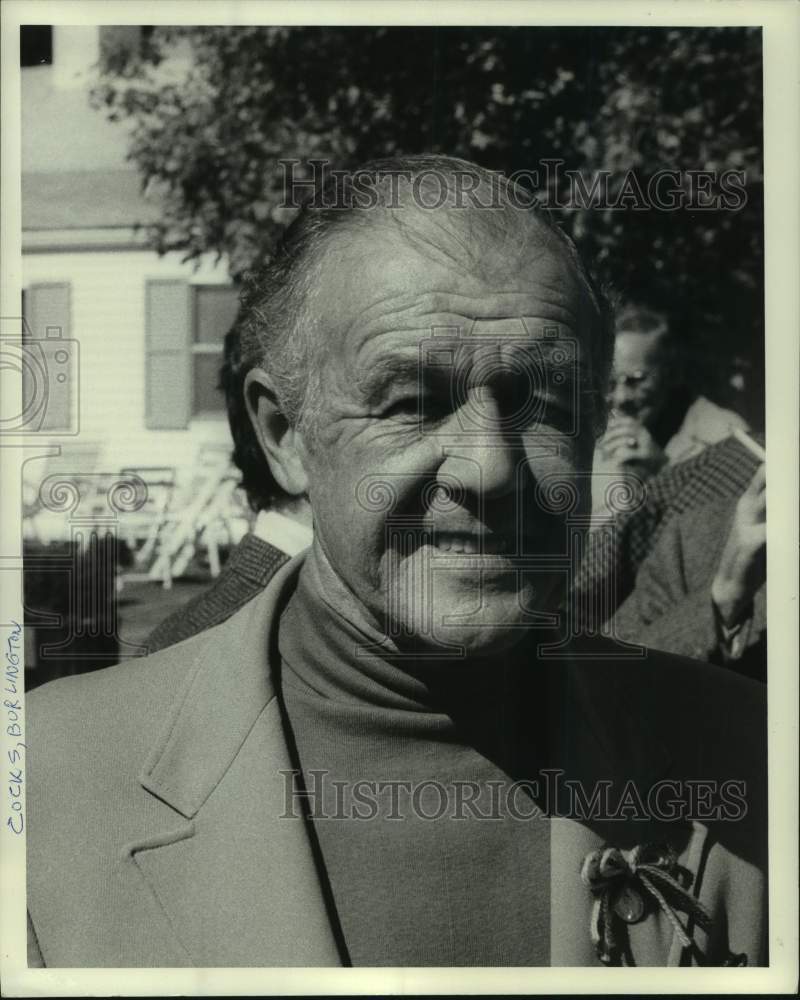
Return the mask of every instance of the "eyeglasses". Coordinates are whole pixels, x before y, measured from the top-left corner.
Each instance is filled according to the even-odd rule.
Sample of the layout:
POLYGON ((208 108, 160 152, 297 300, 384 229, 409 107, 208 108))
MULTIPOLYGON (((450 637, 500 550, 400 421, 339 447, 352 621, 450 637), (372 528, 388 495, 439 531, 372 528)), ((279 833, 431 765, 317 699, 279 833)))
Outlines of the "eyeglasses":
POLYGON ((640 393, 650 388, 656 383, 658 375, 652 371, 636 370, 632 372, 622 373, 616 373, 612 372, 609 378, 607 395, 611 396, 618 386, 622 386, 636 393, 640 393))

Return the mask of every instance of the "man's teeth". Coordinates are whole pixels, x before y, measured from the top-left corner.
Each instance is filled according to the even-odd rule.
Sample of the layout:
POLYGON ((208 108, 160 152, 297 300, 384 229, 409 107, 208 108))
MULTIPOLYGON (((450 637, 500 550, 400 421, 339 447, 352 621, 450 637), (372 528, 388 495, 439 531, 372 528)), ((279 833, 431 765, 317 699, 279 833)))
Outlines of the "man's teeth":
POLYGON ((477 539, 464 536, 444 535, 438 535, 436 538, 436 547, 439 551, 460 554, 477 554, 479 550, 477 543, 477 539))
POLYGON ((507 547, 505 539, 501 536, 491 535, 479 536, 475 535, 441 532, 437 532, 434 538, 435 548, 440 552, 459 554, 495 554, 505 552, 507 547))

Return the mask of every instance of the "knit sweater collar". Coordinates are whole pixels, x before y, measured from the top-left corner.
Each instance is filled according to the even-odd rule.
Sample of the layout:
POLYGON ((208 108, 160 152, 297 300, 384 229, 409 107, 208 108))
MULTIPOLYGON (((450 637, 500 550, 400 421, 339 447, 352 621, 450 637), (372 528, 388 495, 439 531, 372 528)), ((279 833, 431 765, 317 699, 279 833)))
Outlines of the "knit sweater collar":
POLYGON ((523 709, 529 726, 537 712, 528 693, 531 662, 521 654, 474 661, 402 657, 365 618, 355 621, 340 612, 338 587, 311 557, 307 559, 299 576, 297 587, 282 616, 279 632, 279 648, 283 669, 283 684, 291 687, 294 696, 314 705, 318 719, 335 717, 344 730, 409 736, 470 745, 487 756, 511 767, 523 709))

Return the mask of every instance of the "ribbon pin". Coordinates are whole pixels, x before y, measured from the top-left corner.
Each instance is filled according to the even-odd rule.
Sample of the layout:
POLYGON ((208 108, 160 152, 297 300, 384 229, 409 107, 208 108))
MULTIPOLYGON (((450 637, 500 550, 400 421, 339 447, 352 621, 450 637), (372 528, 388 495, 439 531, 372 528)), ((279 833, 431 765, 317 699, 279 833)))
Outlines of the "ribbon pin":
POLYGON ((589 852, 584 859, 581 869, 581 879, 594 896, 590 927, 592 943, 600 961, 607 965, 627 964, 626 955, 628 951, 626 925, 636 923, 644 917, 649 899, 658 904, 685 948, 695 947, 678 917, 676 909, 684 912, 706 931, 711 927, 711 917, 699 901, 679 883, 676 877, 678 871, 677 856, 669 845, 638 845, 628 851, 610 847, 589 852))

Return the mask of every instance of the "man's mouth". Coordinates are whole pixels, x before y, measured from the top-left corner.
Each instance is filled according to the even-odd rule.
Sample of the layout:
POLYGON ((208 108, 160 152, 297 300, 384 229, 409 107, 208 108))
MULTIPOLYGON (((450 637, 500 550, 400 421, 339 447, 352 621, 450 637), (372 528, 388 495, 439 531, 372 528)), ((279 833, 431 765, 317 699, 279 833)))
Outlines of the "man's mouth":
POLYGON ((473 532, 443 530, 438 529, 433 532, 432 541, 433 547, 440 553, 475 555, 500 555, 513 551, 514 546, 508 536, 500 533, 488 532, 477 533, 473 532))

